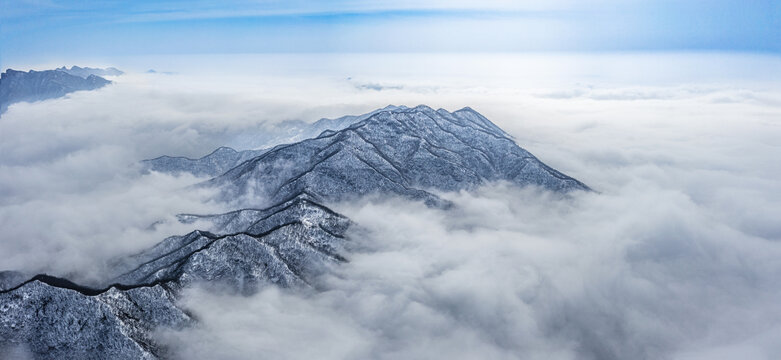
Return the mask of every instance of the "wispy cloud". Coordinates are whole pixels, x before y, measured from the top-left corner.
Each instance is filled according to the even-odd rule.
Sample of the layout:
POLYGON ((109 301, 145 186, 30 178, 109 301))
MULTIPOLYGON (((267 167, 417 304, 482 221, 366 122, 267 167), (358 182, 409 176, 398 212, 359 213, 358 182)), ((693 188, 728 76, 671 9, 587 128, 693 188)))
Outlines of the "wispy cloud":
POLYGON ((11 18, 29 14, 45 14, 64 15, 92 11, 97 14, 126 21, 164 21, 194 19, 215 19, 219 18, 303 15, 330 15, 347 14, 392 13, 437 12, 446 13, 450 12, 465 14, 469 11, 484 12, 531 12, 561 10, 566 10, 578 7, 578 2, 565 0, 551 1, 542 3, 533 1, 505 1, 497 0, 476 2, 472 1, 440 1, 436 0, 418 1, 377 1, 367 2, 345 1, 316 1, 298 0, 281 2, 275 1, 233 0, 216 3, 212 1, 139 1, 130 3, 90 1, 73 4, 67 4, 52 0, 21 1, 13 5, 6 4, 7 11, 1 17, 11 18))
POLYGON ((26 2, 2 2, 1 55, 6 59, 28 59, 73 56, 105 57, 117 54, 154 54, 308 52, 463 52, 709 50, 779 52, 780 20, 777 2, 766 0, 743 3, 726 0, 702 1, 624 1, 610 0, 576 1, 430 1, 370 2, 342 1, 251 1, 234 0, 223 2, 198 1, 58 2, 41 4, 26 2))

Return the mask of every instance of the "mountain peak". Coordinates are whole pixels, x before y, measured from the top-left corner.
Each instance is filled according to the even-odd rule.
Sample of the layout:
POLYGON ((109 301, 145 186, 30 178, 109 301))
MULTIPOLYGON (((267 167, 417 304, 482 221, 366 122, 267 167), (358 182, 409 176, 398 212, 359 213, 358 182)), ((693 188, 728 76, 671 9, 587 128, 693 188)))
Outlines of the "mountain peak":
POLYGON ((74 65, 69 69, 65 66, 55 69, 72 75, 88 78, 90 75, 101 76, 119 76, 125 73, 113 67, 102 68, 81 67, 74 65))
POLYGON ((319 137, 275 148, 230 170, 206 184, 222 187, 224 199, 240 198, 252 194, 268 201, 278 201, 291 193, 306 191, 326 201, 335 201, 373 193, 394 194, 422 200, 431 205, 447 205, 433 192, 469 189, 489 181, 507 180, 520 186, 535 185, 554 191, 589 190, 584 184, 549 167, 525 150, 517 146, 509 135, 473 110, 454 113, 434 110, 426 105, 419 105, 414 108, 394 111, 379 111, 341 130, 324 133, 319 137))

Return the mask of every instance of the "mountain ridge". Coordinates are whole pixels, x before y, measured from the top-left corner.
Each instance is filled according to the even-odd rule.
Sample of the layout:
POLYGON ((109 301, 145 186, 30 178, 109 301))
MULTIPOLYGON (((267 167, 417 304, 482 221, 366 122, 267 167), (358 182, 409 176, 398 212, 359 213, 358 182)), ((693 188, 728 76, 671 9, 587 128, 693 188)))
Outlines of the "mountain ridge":
POLYGON ((268 150, 247 150, 239 151, 226 146, 221 146, 210 153, 199 158, 192 158, 181 156, 171 156, 165 155, 154 158, 141 161, 144 171, 155 171, 175 174, 184 173, 190 173, 196 176, 214 176, 219 175, 249 159, 258 156, 268 150))
POLYGON ((590 190, 586 185, 546 165, 527 151, 517 146, 510 136, 472 109, 465 108, 452 113, 421 105, 414 108, 378 112, 339 131, 327 132, 318 137, 291 144, 281 145, 243 163, 204 183, 222 189, 224 198, 240 198, 248 195, 266 197, 273 203, 286 193, 306 191, 321 199, 338 201, 351 195, 366 195, 373 192, 390 193, 424 200, 430 204, 441 203, 440 199, 429 190, 448 191, 472 188, 487 181, 508 180, 521 186, 536 185, 555 191, 590 190), (288 163, 298 164, 291 168, 288 163), (372 180, 361 180, 362 176, 372 180))
MULTIPOLYGON (((339 130, 325 130, 315 137, 288 144, 277 145, 196 186, 218 187, 222 201, 250 200, 247 205, 225 213, 207 215, 179 214, 179 221, 197 228, 183 235, 171 236, 140 252, 114 261, 104 284, 94 287, 80 285, 62 277, 40 274, 25 279, 17 273, 0 271, 0 348, 6 344, 26 344, 36 358, 47 359, 91 357, 95 354, 112 358, 166 358, 167 351, 153 336, 158 329, 180 329, 194 324, 197 320, 176 304, 183 290, 195 284, 214 287, 219 291, 249 295, 266 286, 301 289, 322 290, 316 280, 318 275, 349 260, 350 229, 357 225, 326 205, 371 194, 403 197, 424 202, 431 206, 446 208, 451 205, 439 196, 440 192, 469 190, 491 181, 508 181, 519 186, 537 186, 552 192, 591 191, 585 184, 550 167, 516 144, 511 136, 474 110, 468 107, 451 112, 420 105, 414 108, 400 107, 386 108, 351 118, 356 121, 339 130)), ((211 154, 237 154, 236 150, 221 146, 211 154)))
POLYGON ((34 102, 61 97, 76 91, 93 90, 103 87, 112 82, 94 74, 88 74, 84 77, 60 70, 48 70, 40 71, 30 70, 26 72, 8 69, 0 75, 0 114, 6 111, 11 104, 19 102, 34 102))
POLYGON ((291 128, 293 135, 287 131, 275 133, 271 130, 270 135, 264 135, 264 141, 252 143, 250 149, 240 150, 227 146, 221 146, 200 158, 192 158, 184 156, 175 156, 163 155, 155 158, 142 160, 143 171, 155 171, 175 174, 184 173, 190 173, 197 176, 217 176, 249 159, 253 158, 282 145, 293 143, 307 139, 317 137, 328 131, 338 131, 377 112, 390 109, 407 108, 403 106, 389 105, 383 108, 375 110, 365 114, 357 115, 348 115, 337 118, 322 118, 310 124, 300 125, 298 121, 291 128))
POLYGON ((54 70, 65 72, 71 75, 79 76, 85 78, 91 75, 94 75, 102 77, 105 76, 118 76, 124 74, 122 71, 113 67, 103 68, 80 67, 73 64, 70 69, 64 66, 63 66, 54 70))
MULTIPOLYGON (((164 359, 167 350, 155 341, 154 333, 161 328, 178 329, 194 324, 195 319, 175 303, 183 289, 198 281, 245 294, 251 294, 263 286, 313 287, 309 280, 328 264, 347 261, 340 255, 342 244, 348 239, 343 235, 350 223, 345 217, 308 199, 306 194, 300 194, 285 202, 266 209, 253 210, 266 215, 252 219, 240 233, 228 233, 224 226, 219 234, 197 229, 183 236, 173 236, 138 254, 126 258, 125 267, 130 270, 111 279, 109 284, 99 287, 82 286, 62 277, 40 274, 0 291, 0 348, 12 344, 26 344, 35 358, 46 359, 103 357, 129 359, 164 359)), ((0 279, 15 276, 4 271, 0 279)), ((121 263, 115 270, 121 272, 121 263)))

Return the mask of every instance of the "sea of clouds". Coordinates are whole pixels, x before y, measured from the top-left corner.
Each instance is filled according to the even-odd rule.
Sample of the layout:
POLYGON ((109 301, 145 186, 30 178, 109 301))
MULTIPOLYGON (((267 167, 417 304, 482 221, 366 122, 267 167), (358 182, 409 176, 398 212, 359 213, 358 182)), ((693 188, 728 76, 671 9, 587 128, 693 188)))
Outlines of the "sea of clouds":
MULTIPOLYGON (((441 194, 457 205, 447 212, 404 200, 373 197, 359 202, 328 204, 351 219, 349 263, 332 268, 316 280, 319 291, 268 288, 248 298, 188 289, 181 303, 201 320, 195 328, 159 334, 179 358, 367 358, 690 359, 777 358, 781 353, 781 262, 781 181, 781 118, 780 59, 771 56, 710 54, 502 55, 316 55, 190 58, 186 64, 161 64, 175 74, 146 74, 130 71, 105 89, 32 104, 14 104, 0 119, 0 268, 59 274, 95 281, 110 259, 145 248, 168 236, 193 230, 174 220, 174 214, 228 211, 226 205, 211 201, 211 192, 186 187, 204 179, 141 172, 137 161, 163 154, 201 156, 221 145, 246 145, 247 134, 261 134, 286 121, 306 121, 366 112, 390 104, 414 106, 421 103, 450 110, 469 106, 486 115, 545 163, 586 183, 597 192, 562 197, 532 188, 520 189, 498 182, 471 192, 441 194)), ((156 59, 133 59, 124 68, 128 70, 156 59)))

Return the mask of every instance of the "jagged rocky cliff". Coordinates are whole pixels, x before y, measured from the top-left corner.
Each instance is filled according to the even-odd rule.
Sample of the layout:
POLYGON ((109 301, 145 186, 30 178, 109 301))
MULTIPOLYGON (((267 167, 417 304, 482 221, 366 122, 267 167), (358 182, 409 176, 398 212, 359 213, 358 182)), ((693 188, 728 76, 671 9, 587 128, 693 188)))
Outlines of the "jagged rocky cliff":
POLYGON ((198 161, 153 161, 157 171, 188 171, 201 174, 220 174, 198 186, 219 187, 221 200, 254 205, 218 215, 181 214, 178 219, 185 224, 198 224, 201 228, 181 236, 169 237, 150 249, 118 261, 105 285, 99 288, 81 286, 59 277, 40 275, 29 278, 13 272, 0 272, 0 347, 24 346, 38 359, 85 358, 151 359, 166 357, 167 350, 154 341, 153 330, 161 327, 182 328, 196 321, 175 303, 184 288, 196 283, 231 292, 250 294, 265 286, 299 287, 317 290, 316 275, 349 259, 347 231, 352 223, 323 204, 371 194, 387 194, 421 200, 433 206, 448 206, 436 193, 472 188, 489 181, 505 180, 521 186, 532 185, 558 192, 589 189, 582 183, 551 168, 514 143, 510 136, 470 108, 451 112, 420 106, 387 108, 339 122, 316 137, 254 153, 243 153, 223 148, 198 161))

